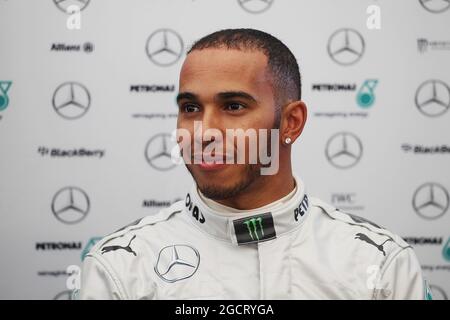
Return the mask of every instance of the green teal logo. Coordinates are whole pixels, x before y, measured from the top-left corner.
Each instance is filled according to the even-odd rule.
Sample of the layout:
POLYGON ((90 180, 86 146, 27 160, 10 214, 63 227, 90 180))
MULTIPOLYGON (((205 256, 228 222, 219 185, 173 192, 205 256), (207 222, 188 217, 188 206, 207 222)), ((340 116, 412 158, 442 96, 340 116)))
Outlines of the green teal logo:
POLYGON ((262 239, 264 237, 264 233, 262 221, 262 217, 257 217, 259 218, 252 218, 244 221, 243 224, 246 225, 247 229, 252 240, 260 240, 259 234, 260 234, 262 239))
POLYGON ((425 296, 425 300, 433 300, 432 292, 428 284, 427 280, 424 280, 425 296))
POLYGON ((442 253, 443 253, 443 258, 444 256, 445 260, 450 261, 450 237, 444 246, 442 253))
POLYGON ((239 245, 249 243, 253 243, 257 242, 264 241, 276 238, 276 234, 272 215, 270 212, 266 213, 255 215, 233 220, 234 228, 236 236, 236 239, 239 245))
POLYGON ((94 246, 96 243, 102 239, 102 237, 91 237, 82 251, 81 255, 81 259, 83 262, 86 256, 94 246))
POLYGON ((375 101, 375 97, 374 90, 378 83, 378 80, 372 79, 368 79, 370 80, 365 80, 361 87, 360 88, 357 93, 356 99, 358 104, 361 108, 367 108, 371 107, 374 103, 375 101))
POLYGON ((7 108, 7 107, 9 103, 8 91, 12 84, 12 81, 0 81, 0 111, 2 111, 7 108))

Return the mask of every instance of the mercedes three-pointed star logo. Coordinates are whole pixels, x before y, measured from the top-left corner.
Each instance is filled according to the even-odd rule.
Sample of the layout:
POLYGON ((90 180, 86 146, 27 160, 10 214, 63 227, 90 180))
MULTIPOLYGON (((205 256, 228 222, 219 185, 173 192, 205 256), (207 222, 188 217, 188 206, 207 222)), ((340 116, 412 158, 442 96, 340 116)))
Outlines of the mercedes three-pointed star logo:
POLYGON ((150 35, 147 40, 146 47, 146 52, 150 60, 157 65, 162 66, 169 66, 177 62, 183 53, 184 47, 183 41, 180 35, 176 32, 170 29, 165 28, 157 30, 150 35))
POLYGON ((269 9, 273 2, 273 0, 238 0, 239 5, 246 11, 254 14, 261 13, 269 9))
POLYGON ((172 245, 162 248, 159 253, 154 269, 155 272, 163 281, 171 283, 192 277, 198 269, 200 262, 200 255, 197 249, 188 245, 179 244, 177 245, 172 245))
POLYGON ((57 87, 53 95, 52 102, 53 107, 57 114, 62 117, 66 119, 73 120, 81 117, 87 112, 89 108, 91 103, 91 99, 90 94, 86 87, 80 83, 76 82, 66 82, 57 87))
POLYGON ((440 13, 446 11, 450 6, 450 0, 419 0, 419 1, 423 8, 432 13, 440 13))
POLYGON ((68 9, 72 8, 75 6, 77 7, 79 11, 80 11, 86 8, 90 1, 91 0, 53 0, 54 4, 58 7, 57 8, 66 13, 71 13, 67 11, 69 10, 68 9))
POLYGON ((419 111, 423 114, 429 117, 437 117, 443 115, 450 107, 450 89, 448 85, 444 82, 440 80, 432 79, 424 82, 420 85, 416 91, 415 98, 415 103, 419 111))
POLYGON ((327 50, 329 55, 332 60, 341 65, 351 65, 355 63, 360 60, 364 53, 365 49, 365 43, 363 38, 361 34, 357 31, 353 29, 347 28, 341 28, 336 31, 329 37, 327 46, 327 50))
POLYGON ((441 185, 433 182, 429 182, 422 185, 417 188, 413 195, 412 204, 415 211, 420 217, 430 220, 434 220, 443 216, 449 207, 449 194, 447 190, 441 185))
POLYGON ((61 189, 55 194, 52 200, 51 209, 55 217, 60 221, 67 224, 74 224, 79 222, 84 219, 87 215, 89 211, 90 207, 90 203, 88 195, 81 189, 77 187, 69 186, 61 189))
POLYGON ((361 141, 355 134, 348 132, 339 132, 334 135, 327 141, 325 149, 325 153, 326 157, 330 163, 337 168, 344 169, 349 168, 354 166, 358 163, 362 156, 363 152, 363 147, 361 141))
POLYGON ((167 133, 161 133, 152 137, 147 143, 145 149, 145 156, 149 164, 154 168, 160 171, 166 171, 171 169, 175 167, 176 163, 172 160, 171 153, 172 147, 176 147, 175 143, 172 141, 171 134, 167 133))

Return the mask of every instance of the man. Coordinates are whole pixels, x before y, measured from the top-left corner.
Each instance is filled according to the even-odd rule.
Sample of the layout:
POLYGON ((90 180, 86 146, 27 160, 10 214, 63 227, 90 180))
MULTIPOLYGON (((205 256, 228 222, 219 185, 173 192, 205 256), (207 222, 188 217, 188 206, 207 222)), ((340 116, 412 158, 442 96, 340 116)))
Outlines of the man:
POLYGON ((301 135, 307 116, 307 107, 301 100, 301 84, 299 70, 295 57, 283 43, 269 34, 251 29, 229 29, 216 32, 197 41, 189 51, 181 70, 177 101, 179 108, 178 125, 181 154, 195 182, 183 201, 178 202, 154 215, 146 217, 104 238, 85 258, 80 295, 81 299, 423 299, 430 295, 421 274, 421 269, 413 250, 398 236, 362 218, 344 213, 328 204, 307 195, 303 182, 291 170, 291 144, 301 135), (227 130, 240 130, 258 134, 244 136, 244 147, 238 143, 240 135, 226 136, 227 130), (256 144, 259 153, 255 161, 251 162, 251 147, 256 144), (210 130, 210 136, 198 134, 200 129, 204 132, 210 130), (270 132, 266 140, 262 138, 261 132, 270 132), (271 160, 263 162, 264 151, 271 160))

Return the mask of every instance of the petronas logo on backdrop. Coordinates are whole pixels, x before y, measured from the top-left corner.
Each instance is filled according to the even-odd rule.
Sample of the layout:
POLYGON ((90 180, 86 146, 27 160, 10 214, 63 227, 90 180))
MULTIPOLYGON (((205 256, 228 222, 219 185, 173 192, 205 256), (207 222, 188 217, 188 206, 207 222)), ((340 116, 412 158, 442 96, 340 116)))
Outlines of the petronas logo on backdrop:
POLYGON ((443 253, 443 257, 446 258, 444 259, 450 262, 450 236, 449 238, 445 245, 444 246, 442 253, 443 253))
POLYGON ((375 102, 375 89, 377 86, 379 81, 376 79, 367 79, 362 82, 361 86, 358 86, 356 82, 341 83, 341 82, 315 83, 312 84, 312 91, 316 92, 320 94, 335 93, 345 93, 356 92, 356 99, 357 105, 361 108, 367 109, 372 106, 375 102))
POLYGON ((358 105, 362 108, 367 108, 371 107, 374 103, 375 101, 375 97, 374 90, 378 83, 378 80, 370 79, 364 81, 364 82, 360 88, 357 93, 356 100, 358 105))
POLYGON ((8 106, 9 105, 9 101, 8 92, 12 84, 12 81, 0 81, 0 111, 1 111, 5 110, 8 106))

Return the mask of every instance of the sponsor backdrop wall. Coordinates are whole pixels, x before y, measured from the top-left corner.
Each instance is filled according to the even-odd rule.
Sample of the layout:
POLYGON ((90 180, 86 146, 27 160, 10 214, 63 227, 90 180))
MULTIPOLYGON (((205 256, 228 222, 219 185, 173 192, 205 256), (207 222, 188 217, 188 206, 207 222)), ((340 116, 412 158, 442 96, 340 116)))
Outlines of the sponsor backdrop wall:
POLYGON ((450 293, 450 216, 449 209, 450 169, 450 88, 450 3, 442 0, 340 0, 82 0, 0 0, 0 298, 67 299, 71 282, 67 275, 81 265, 83 256, 98 239, 142 216, 150 215, 182 198, 192 181, 186 169, 169 161, 174 142, 169 138, 176 124, 177 109, 175 101, 180 67, 190 45, 204 35, 219 29, 234 27, 250 27, 267 31, 283 40, 298 58, 303 78, 303 99, 309 107, 307 127, 294 147, 294 171, 303 178, 308 192, 344 210, 373 220, 403 237, 415 248, 436 299, 445 299, 450 293), (80 14, 66 12, 71 5, 78 5, 80 14))

